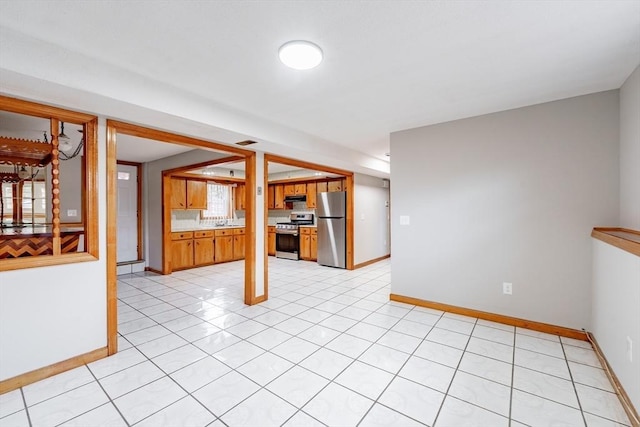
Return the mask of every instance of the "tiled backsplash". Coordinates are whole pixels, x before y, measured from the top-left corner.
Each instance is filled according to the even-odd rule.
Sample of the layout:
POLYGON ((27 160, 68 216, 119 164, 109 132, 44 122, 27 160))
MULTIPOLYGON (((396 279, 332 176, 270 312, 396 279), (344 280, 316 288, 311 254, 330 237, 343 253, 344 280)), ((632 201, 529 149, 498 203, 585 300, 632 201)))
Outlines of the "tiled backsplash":
MULTIPOLYGON (((171 210, 171 226, 172 230, 179 230, 196 229, 204 227, 212 227, 216 225, 219 220, 211 219, 200 219, 200 210, 171 210)), ((226 224, 224 225, 237 225, 241 226, 245 224, 244 211, 241 216, 237 214, 236 218, 225 220, 226 224)))
MULTIPOLYGON (((171 210, 171 226, 172 230, 183 230, 213 227, 217 224, 217 220, 211 219, 200 219, 200 210, 171 210)), ((294 202, 292 210, 268 210, 268 224, 273 225, 279 222, 289 222, 291 212, 310 213, 314 214, 314 223, 316 222, 315 209, 307 209, 305 202, 294 202)), ((226 225, 237 225, 241 226, 245 225, 245 211, 234 211, 234 219, 226 220, 226 225)))

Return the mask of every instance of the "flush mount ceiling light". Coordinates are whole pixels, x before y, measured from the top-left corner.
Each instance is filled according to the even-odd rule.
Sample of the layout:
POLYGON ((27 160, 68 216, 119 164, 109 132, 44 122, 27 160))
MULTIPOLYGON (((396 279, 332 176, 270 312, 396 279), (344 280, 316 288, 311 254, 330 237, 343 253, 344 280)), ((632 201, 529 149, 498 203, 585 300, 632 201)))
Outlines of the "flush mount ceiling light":
POLYGON ((298 70, 304 70, 311 69, 319 65, 323 58, 322 50, 315 44, 307 41, 295 40, 286 43, 279 48, 279 57, 282 63, 291 68, 298 70))

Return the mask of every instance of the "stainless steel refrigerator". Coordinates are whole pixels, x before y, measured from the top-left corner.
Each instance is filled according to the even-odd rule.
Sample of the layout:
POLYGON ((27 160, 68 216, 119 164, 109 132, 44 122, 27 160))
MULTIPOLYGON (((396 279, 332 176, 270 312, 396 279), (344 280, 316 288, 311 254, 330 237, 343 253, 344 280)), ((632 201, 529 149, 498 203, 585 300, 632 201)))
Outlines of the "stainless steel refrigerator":
POLYGON ((322 192, 317 194, 317 225, 318 235, 317 239, 318 251, 317 250, 318 263, 322 265, 341 268, 346 268, 346 192, 322 192))

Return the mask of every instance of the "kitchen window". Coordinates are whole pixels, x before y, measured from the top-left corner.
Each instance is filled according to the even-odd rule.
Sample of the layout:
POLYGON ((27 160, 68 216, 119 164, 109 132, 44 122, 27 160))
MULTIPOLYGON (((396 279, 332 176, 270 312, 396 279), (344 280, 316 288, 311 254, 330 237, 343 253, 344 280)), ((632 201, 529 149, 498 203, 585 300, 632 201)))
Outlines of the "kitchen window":
POLYGON ((208 182, 207 187, 207 210, 202 211, 201 217, 204 219, 227 219, 232 217, 232 212, 231 205, 232 201, 231 194, 231 190, 230 186, 212 182, 208 182))

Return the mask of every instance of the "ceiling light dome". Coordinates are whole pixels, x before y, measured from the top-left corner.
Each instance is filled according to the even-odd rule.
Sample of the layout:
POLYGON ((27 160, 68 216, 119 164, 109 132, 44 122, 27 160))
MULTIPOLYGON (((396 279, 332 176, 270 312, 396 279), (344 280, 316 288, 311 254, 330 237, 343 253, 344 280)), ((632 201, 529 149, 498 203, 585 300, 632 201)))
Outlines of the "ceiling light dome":
POLYGON ((318 46, 311 42, 299 40, 295 40, 286 43, 279 48, 279 57, 282 63, 291 68, 298 70, 305 70, 313 68, 319 65, 323 58, 323 52, 318 46))

